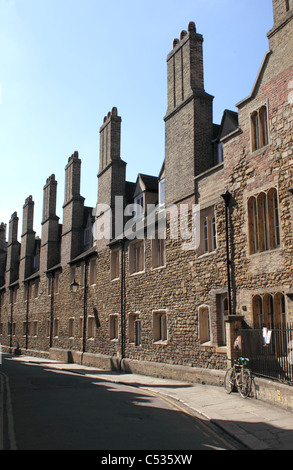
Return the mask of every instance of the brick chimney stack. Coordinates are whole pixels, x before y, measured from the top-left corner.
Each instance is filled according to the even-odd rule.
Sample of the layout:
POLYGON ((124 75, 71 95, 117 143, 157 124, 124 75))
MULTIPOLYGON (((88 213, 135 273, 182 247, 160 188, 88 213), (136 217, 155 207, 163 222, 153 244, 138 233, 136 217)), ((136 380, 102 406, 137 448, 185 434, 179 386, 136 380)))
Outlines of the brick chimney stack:
POLYGON ((62 265, 69 263, 73 259, 80 253, 83 247, 83 230, 82 230, 84 210, 84 202, 85 200, 80 194, 81 161, 77 151, 75 151, 68 160, 68 163, 65 168, 65 195, 63 207, 63 220, 62 229, 61 252, 61 261, 62 265))
POLYGON ((42 228, 40 263, 40 274, 51 268, 59 263, 60 259, 59 229, 59 218, 56 214, 57 192, 57 182, 53 173, 46 181, 46 183, 43 189, 43 205, 42 228))
POLYGON ((35 246, 35 233, 33 229, 34 213, 34 202, 32 196, 29 196, 25 201, 23 208, 23 223, 21 241, 20 262, 19 271, 19 275, 20 281, 23 281, 33 273, 33 258, 35 246))
POLYGON ((0 287, 4 286, 5 280, 6 260, 7 255, 7 251, 6 230, 6 224, 2 223, 0 225, 0 287))
POLYGON ((98 203, 107 205, 112 211, 112 220, 113 224, 112 228, 112 232, 114 235, 115 220, 115 196, 125 196, 126 163, 121 158, 121 118, 118 114, 117 108, 113 107, 111 112, 104 118, 104 122, 100 129, 100 157, 98 179, 98 203))
POLYGON ((289 15, 290 17, 290 12, 292 15, 293 5, 293 0, 273 0, 273 4, 274 24, 278 25, 284 21, 289 15))
POLYGON ((20 245, 17 239, 18 235, 18 225, 19 219, 16 212, 14 212, 11 217, 9 224, 9 231, 7 247, 7 253, 6 272, 5 285, 7 287, 18 279, 19 275, 19 263, 20 249, 20 245))
POLYGON ((165 141, 166 205, 171 204, 194 194, 194 177, 212 166, 213 162, 212 148, 213 126, 213 97, 205 92, 204 85, 203 50, 203 37, 196 32, 195 24, 190 21, 187 31, 181 31, 180 38, 173 41, 173 48, 167 58, 168 100, 168 106, 165 118, 165 141), (178 174, 185 184, 178 185, 178 174))

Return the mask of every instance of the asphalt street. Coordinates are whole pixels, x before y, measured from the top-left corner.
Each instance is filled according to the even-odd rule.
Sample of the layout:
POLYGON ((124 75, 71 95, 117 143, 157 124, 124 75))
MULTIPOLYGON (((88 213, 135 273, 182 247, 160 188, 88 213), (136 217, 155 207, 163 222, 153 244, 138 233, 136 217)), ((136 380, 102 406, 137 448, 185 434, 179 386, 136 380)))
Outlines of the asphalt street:
POLYGON ((63 369, 52 361, 35 359, 25 360, 4 355, 0 369, 1 388, 0 411, 1 423, 0 448, 15 450, 69 450, 124 451, 158 451, 231 450, 242 449, 241 445, 197 414, 175 401, 158 393, 144 390, 136 386, 110 382, 102 378, 103 371, 79 367, 72 369, 63 369))

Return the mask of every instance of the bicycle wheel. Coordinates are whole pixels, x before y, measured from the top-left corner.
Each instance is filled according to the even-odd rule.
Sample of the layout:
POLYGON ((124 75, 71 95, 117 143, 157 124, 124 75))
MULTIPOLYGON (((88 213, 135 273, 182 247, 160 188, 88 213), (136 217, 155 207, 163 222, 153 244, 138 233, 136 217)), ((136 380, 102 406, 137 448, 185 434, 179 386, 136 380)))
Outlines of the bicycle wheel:
POLYGON ((226 373, 224 381, 224 386, 226 393, 230 394, 235 388, 236 378, 236 376, 234 368, 229 368, 226 373))
POLYGON ((240 386, 238 387, 240 394, 243 398, 247 398, 249 395, 251 391, 252 383, 251 373, 250 370, 246 369, 243 369, 242 374, 242 381, 240 386))

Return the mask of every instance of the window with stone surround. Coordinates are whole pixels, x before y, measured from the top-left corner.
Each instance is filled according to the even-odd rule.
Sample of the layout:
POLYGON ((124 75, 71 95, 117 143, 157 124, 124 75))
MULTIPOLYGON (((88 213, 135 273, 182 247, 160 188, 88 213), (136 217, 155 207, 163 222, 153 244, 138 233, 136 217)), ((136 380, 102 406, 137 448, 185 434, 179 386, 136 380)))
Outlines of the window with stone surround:
POLYGON ((252 303, 253 323, 254 327, 259 328, 267 327, 272 329, 277 327, 277 328, 286 324, 286 312, 285 297, 283 293, 279 292, 274 294, 270 293, 260 294, 256 294, 252 299, 252 303))
POLYGON ((75 321, 74 318, 70 318, 69 321, 69 337, 74 337, 74 325, 75 321))
POLYGON ((54 337, 58 337, 59 335, 59 318, 54 318, 53 323, 53 333, 54 337))
POLYGON ((200 306, 199 309, 199 336, 200 344, 204 344, 205 343, 210 342, 211 338, 210 333, 210 322, 209 307, 207 306, 200 306))
POLYGON ((253 152, 267 145, 269 141, 268 138, 268 126, 267 107, 264 105, 257 110, 252 113, 250 117, 251 125, 251 146, 253 152))
POLYGON ((119 317, 118 314, 111 314, 109 320, 109 326, 110 340, 118 340, 118 334, 119 336, 118 329, 118 321, 119 317))
POLYGON ((200 219, 200 245, 196 253, 199 255, 210 253, 217 249, 217 238, 216 219, 214 209, 214 207, 210 207, 205 209, 201 210, 200 219))
POLYGON ((120 250, 118 249, 111 251, 111 280, 118 279, 120 276, 120 250))
POLYGON ((89 317, 88 318, 88 338, 94 338, 95 334, 95 318, 91 316, 89 317))
POLYGON ((279 210, 278 199, 278 194, 276 188, 271 188, 269 190, 250 197, 248 200, 248 225, 249 247, 249 253, 252 254, 263 252, 277 248, 280 246, 279 210))
POLYGON ((92 259, 89 264, 89 281, 90 285, 92 285, 96 284, 96 259, 92 259))
POLYGON ((141 321, 139 318, 139 313, 130 313, 129 316, 129 343, 132 343, 136 345, 136 346, 140 346, 141 344, 141 321))
POLYGON ((32 336, 37 336, 38 334, 38 321, 33 321, 32 324, 32 336))
POLYGON ((131 274, 144 271, 144 240, 133 241, 129 246, 129 273, 131 274))
POLYGON ((166 342, 167 340, 167 312, 164 310, 156 310, 158 311, 153 311, 153 338, 154 342, 166 342))
MULTIPOLYGON (((165 238, 160 238, 160 234, 157 232, 154 239, 152 239, 152 266, 155 268, 165 266, 166 262, 165 253, 165 238)), ((164 233, 162 236, 163 237, 164 233)))

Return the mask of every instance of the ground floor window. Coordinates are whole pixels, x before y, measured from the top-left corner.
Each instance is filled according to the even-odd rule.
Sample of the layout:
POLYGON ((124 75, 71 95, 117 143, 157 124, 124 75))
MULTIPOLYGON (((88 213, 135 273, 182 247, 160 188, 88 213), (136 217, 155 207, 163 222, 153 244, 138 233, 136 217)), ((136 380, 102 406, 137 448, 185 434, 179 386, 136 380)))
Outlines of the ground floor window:
POLYGON ((133 314, 129 314, 129 341, 130 343, 134 343, 137 347, 141 345, 141 319, 140 321, 138 312, 133 314))
POLYGON ((74 337, 74 318, 70 318, 69 321, 69 337, 74 337))
POLYGON ((199 336, 200 344, 203 344, 209 342, 211 338, 210 335, 210 322, 209 307, 207 306, 202 306, 200 307, 199 308, 199 336))
POLYGON ((118 340, 118 318, 119 318, 117 314, 113 314, 115 315, 110 315, 110 340, 118 340))
POLYGON ((280 326, 284 326, 286 323, 286 313, 285 298, 284 294, 279 292, 275 294, 266 293, 262 295, 255 295, 252 300, 253 323, 254 327, 259 328, 265 327, 272 328, 280 326))
POLYGON ((88 338, 94 338, 95 334, 95 318, 93 317, 89 317, 88 320, 88 338))
POLYGON ((158 311, 153 311, 153 338, 154 342, 165 341, 167 341, 167 315, 166 311, 160 310, 158 311))

